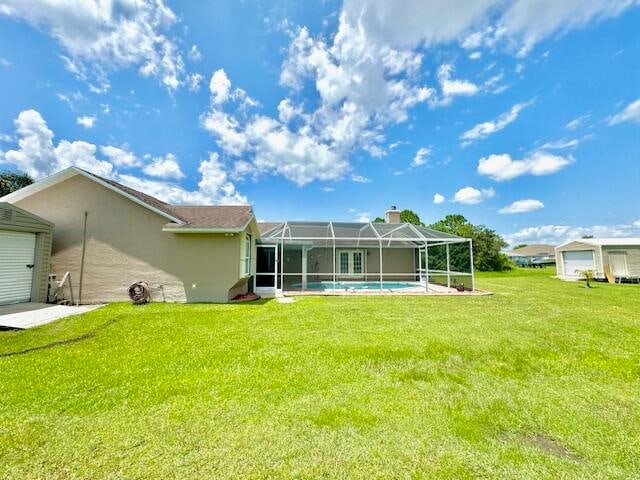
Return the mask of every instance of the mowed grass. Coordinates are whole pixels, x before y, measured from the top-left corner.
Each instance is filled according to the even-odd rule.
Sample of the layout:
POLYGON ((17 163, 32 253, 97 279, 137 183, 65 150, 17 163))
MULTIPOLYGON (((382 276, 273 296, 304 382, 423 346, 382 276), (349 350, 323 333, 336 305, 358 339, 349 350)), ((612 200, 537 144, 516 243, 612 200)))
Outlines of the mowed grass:
POLYGON ((496 293, 486 297, 352 297, 300 298, 290 305, 270 301, 241 305, 188 305, 154 304, 136 307, 121 303, 29 331, 0 333, 0 355, 90 334, 82 340, 0 359, 0 478, 9 478, 343 478, 639 478, 640 469, 640 286, 596 284, 594 289, 553 279, 551 270, 517 272, 479 275, 477 285, 496 293))

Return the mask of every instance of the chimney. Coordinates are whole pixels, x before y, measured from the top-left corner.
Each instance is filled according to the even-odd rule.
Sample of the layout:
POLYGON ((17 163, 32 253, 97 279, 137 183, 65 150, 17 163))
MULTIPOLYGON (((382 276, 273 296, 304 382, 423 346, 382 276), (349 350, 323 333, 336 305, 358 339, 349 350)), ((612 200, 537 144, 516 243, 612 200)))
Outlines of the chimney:
POLYGON ((400 211, 395 207, 397 206, 393 205, 385 212, 385 223, 392 224, 397 224, 401 223, 400 218, 400 211))

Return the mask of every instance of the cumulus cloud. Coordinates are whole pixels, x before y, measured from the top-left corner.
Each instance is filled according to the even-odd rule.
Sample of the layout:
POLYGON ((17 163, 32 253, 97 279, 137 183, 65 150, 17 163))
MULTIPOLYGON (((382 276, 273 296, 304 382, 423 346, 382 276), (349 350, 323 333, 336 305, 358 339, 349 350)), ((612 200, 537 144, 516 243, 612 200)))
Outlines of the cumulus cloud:
POLYGON ((535 199, 525 199, 516 201, 511 204, 500 209, 499 212, 501 214, 508 214, 523 213, 541 209, 544 208, 544 204, 540 201, 535 199))
POLYGON ((216 104, 222 104, 228 100, 231 87, 231 83, 226 74, 223 68, 213 72, 210 82, 209 86, 212 97, 212 101, 216 104))
POLYGON ((104 92, 109 86, 105 75, 110 71, 137 65, 141 76, 156 77, 171 91, 180 85, 184 69, 183 59, 175 43, 165 33, 177 22, 177 17, 163 0, 56 2, 45 0, 1 0, 0 5, 0 15, 21 19, 51 35, 69 53, 64 58, 66 68, 81 79, 91 82, 95 91, 104 92))
POLYGON ((480 159, 478 164, 477 171, 480 175, 485 175, 497 181, 506 181, 524 175, 528 175, 541 176, 555 173, 573 163, 573 158, 569 156, 565 157, 559 155, 555 155, 542 151, 536 151, 521 160, 513 160, 509 154, 491 155, 480 159))
POLYGON ((530 101, 525 103, 519 103, 512 106, 510 110, 499 115, 495 120, 483 122, 476 125, 472 128, 466 131, 461 135, 462 145, 465 146, 476 140, 484 139, 490 135, 503 129, 511 123, 515 121, 522 110, 529 106, 534 102, 530 101))
POLYGON ((344 10, 351 19, 359 21, 376 40, 395 46, 407 47, 423 44, 428 46, 459 40, 464 48, 470 49, 504 47, 524 57, 541 39, 584 26, 590 23, 618 15, 628 8, 638 4, 637 0, 606 0, 546 2, 542 8, 539 0, 515 0, 508 2, 500 0, 450 0, 446 1, 400 0, 392 2, 385 0, 345 0, 344 10))
POLYGON ((411 165, 414 167, 424 166, 427 162, 427 158, 431 155, 432 150, 431 147, 421 147, 416 153, 413 159, 411 165))
POLYGON ((94 126, 96 121, 96 117, 94 116, 90 116, 86 115, 88 116, 81 116, 77 118, 77 124, 81 125, 85 128, 89 129, 93 127, 94 126))
POLYGON ((591 235, 597 238, 622 237, 640 237, 640 221, 626 224, 602 225, 582 226, 560 225, 550 224, 525 227, 513 233, 504 235, 504 238, 512 245, 524 243, 546 243, 554 245, 558 245, 566 241, 580 238, 586 235, 591 235))
POLYGON ((460 189, 454 195, 453 202, 470 205, 478 204, 486 199, 491 198, 495 196, 495 192, 492 188, 480 190, 473 187, 468 186, 460 189))
POLYGON ((442 92, 442 97, 439 101, 440 104, 446 105, 450 104, 454 97, 459 96, 472 96, 479 92, 480 88, 474 83, 470 81, 461 79, 453 79, 452 75, 454 71, 454 66, 450 64, 444 64, 439 67, 436 75, 442 92))
POLYGON ((445 199, 445 197, 439 193, 435 193, 433 197, 433 203, 437 205, 440 204, 444 203, 445 199))
POLYGON ((113 146, 101 146, 100 151, 115 167, 133 167, 140 166, 141 162, 136 155, 125 149, 113 146))
MULTIPOLYGON (((39 112, 32 110, 24 110, 14 121, 16 127, 17 147, 4 153, 0 151, 0 163, 8 163, 38 180, 71 166, 75 166, 142 191, 170 203, 199 204, 247 204, 246 197, 237 192, 234 185, 229 179, 224 165, 216 153, 211 153, 208 158, 200 163, 199 170, 201 177, 197 190, 188 190, 167 181, 156 180, 140 177, 131 173, 122 173, 117 169, 122 168, 129 170, 135 167, 140 167, 141 163, 136 155, 123 148, 108 145, 99 147, 91 143, 79 140, 75 141, 61 140, 55 145, 53 133, 39 112), (98 157, 98 149, 102 157, 98 157)), ((163 158, 157 158, 143 169, 144 174, 163 178, 179 179, 184 177, 175 157, 170 154, 163 158)))
POLYGON ((177 161, 176 156, 169 152, 165 157, 155 157, 152 162, 143 168, 144 173, 150 176, 167 179, 181 179, 185 177, 177 161))
POLYGON ((615 125, 624 122, 631 122, 640 123, 640 99, 634 101, 629 104, 620 112, 610 117, 608 121, 609 125, 615 125))

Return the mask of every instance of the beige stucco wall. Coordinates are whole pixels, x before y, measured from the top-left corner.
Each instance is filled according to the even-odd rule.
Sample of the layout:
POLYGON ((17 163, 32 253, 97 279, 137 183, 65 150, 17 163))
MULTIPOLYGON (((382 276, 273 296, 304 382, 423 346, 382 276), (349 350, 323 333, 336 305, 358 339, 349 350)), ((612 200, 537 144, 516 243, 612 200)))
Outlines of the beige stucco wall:
POLYGON ((0 230, 7 230, 34 233, 36 236, 33 275, 31 294, 31 302, 45 302, 47 299, 48 281, 52 243, 52 231, 53 227, 48 220, 44 221, 41 219, 36 218, 27 211, 23 211, 15 206, 4 203, 0 205, 0 230))
POLYGON ((247 280, 241 278, 242 235, 226 236, 222 234, 179 234, 162 231, 162 226, 168 222, 166 218, 82 176, 78 175, 17 202, 18 206, 54 222, 51 272, 61 277, 66 271, 70 271, 74 291, 78 296, 84 212, 88 212, 86 249, 82 295, 82 303, 95 303, 128 300, 127 288, 136 281, 147 281, 153 289, 152 296, 154 301, 199 302, 225 302, 234 294, 246 291, 247 280))

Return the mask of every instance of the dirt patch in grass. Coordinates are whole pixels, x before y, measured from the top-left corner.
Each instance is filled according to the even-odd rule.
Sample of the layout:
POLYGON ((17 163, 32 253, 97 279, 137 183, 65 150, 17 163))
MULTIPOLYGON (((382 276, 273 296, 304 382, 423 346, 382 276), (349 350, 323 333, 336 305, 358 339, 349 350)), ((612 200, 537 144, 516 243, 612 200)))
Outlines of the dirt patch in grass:
POLYGON ((541 433, 536 433, 523 436, 523 441, 528 445, 536 448, 550 455, 560 458, 582 462, 583 458, 570 450, 570 449, 561 443, 541 433))

